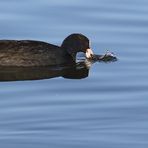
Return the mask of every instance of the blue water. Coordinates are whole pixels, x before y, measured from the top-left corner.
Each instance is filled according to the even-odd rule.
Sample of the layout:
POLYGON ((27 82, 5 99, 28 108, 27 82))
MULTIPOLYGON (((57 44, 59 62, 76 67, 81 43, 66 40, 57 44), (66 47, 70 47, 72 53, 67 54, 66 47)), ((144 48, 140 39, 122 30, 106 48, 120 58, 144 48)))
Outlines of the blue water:
POLYGON ((148 40, 148 13, 148 0, 70 0, 37 0, 27 0, 23 1, 17 0, 0 0, 0 39, 25 39, 40 40, 60 45, 66 36, 77 31, 84 34, 91 40, 92 47, 95 53, 100 54, 104 53, 109 50, 115 53, 119 60, 111 63, 96 62, 91 66, 88 77, 81 79, 66 79, 60 76, 49 79, 5 82, 0 82, 0 147, 5 148, 76 148, 99 148, 144 148, 148 147, 148 68, 148 40))

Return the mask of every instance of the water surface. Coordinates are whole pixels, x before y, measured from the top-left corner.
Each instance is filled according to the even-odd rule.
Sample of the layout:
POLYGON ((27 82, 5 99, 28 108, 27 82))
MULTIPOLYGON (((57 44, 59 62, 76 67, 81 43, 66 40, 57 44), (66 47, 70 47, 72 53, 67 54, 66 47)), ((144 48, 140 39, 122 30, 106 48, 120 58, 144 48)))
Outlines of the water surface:
POLYGON ((45 148, 49 147, 56 148, 80 148, 84 147, 89 148, 146 148, 148 145, 148 99, 148 85, 147 81, 148 77, 148 49, 148 44, 147 40, 148 34, 148 17, 147 0, 86 0, 64 0, 60 1, 56 0, 27 0, 23 1, 17 0, 0 0, 0 39, 29 39, 46 41, 58 45, 60 45, 65 37, 70 34, 75 32, 79 32, 84 34, 90 38, 94 52, 100 54, 105 53, 107 49, 115 53, 118 58, 117 62, 108 63, 98 62, 93 64, 90 69, 87 77, 80 79, 66 79, 60 76, 56 77, 50 79, 6 82, 0 82, 0 147, 9 148, 15 148, 19 147, 24 148, 45 148))

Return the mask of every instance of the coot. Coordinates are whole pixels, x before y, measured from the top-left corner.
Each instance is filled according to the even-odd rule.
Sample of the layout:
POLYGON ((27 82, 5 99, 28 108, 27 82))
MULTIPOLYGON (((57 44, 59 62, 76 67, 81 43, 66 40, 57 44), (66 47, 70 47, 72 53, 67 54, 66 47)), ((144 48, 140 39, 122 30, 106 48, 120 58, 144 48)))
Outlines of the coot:
POLYGON ((61 46, 58 46, 44 42, 40 41, 24 40, 0 40, 0 66, 21 66, 25 67, 32 66, 39 66, 58 65, 73 62, 75 62, 76 58, 76 53, 79 52, 84 52, 86 56, 86 58, 90 58, 90 60, 93 56, 93 52, 90 47, 89 40, 87 37, 81 34, 77 33, 73 34, 72 34, 65 38, 61 46))

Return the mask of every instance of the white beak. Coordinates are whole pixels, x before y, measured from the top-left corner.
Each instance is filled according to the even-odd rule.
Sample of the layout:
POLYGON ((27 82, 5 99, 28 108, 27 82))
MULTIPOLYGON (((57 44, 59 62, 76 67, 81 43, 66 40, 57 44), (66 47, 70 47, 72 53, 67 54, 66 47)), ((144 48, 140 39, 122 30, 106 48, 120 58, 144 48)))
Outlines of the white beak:
POLYGON ((89 48, 86 50, 85 56, 86 54, 86 58, 90 59, 91 57, 92 59, 93 54, 94 54, 92 50, 89 48))

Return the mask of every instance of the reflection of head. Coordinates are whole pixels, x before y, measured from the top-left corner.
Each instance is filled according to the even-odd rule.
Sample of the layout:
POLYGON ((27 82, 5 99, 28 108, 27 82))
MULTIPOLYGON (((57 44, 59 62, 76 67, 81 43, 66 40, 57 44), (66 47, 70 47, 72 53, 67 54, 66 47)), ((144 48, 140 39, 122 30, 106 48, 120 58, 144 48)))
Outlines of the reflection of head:
POLYGON ((63 75, 64 78, 73 79, 82 79, 88 77, 89 71, 89 70, 84 63, 84 62, 80 63, 79 64, 79 65, 72 67, 74 68, 67 69, 63 75))

